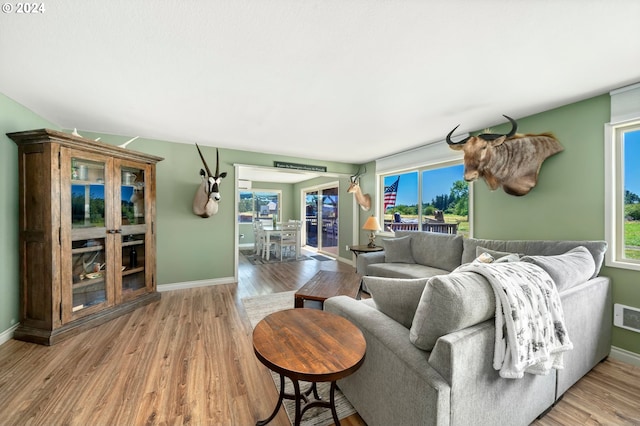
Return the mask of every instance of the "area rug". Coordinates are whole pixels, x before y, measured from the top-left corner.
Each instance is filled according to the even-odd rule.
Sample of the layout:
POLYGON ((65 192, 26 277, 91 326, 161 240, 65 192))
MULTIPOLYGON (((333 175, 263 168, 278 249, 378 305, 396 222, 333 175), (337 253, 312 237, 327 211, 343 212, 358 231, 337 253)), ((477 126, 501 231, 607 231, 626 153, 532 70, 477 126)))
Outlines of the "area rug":
POLYGON ((331 261, 336 259, 333 259, 333 258, 320 255, 314 255, 310 257, 314 258, 315 260, 322 261, 331 261))
POLYGON ((246 257, 249 262, 253 265, 274 264, 274 263, 289 262, 302 261, 311 260, 311 257, 307 256, 301 256, 296 259, 294 256, 284 257, 282 262, 279 257, 274 256, 270 256, 269 261, 256 254, 251 250, 242 250, 241 254, 246 257))
MULTIPOLYGON (((294 297, 295 291, 288 291, 263 296, 259 296, 242 299, 242 301, 252 327, 256 326, 258 322, 271 313, 295 307, 294 306, 294 297)), ((330 409, 324 408, 311 408, 304 414, 301 425, 308 426, 324 426, 334 424, 330 409)), ((335 397, 336 405, 336 409, 339 419, 343 419, 355 413, 355 410, 341 392, 336 390, 335 397)), ((294 401, 284 399, 283 403, 287 414, 292 424, 295 417, 295 406, 294 401)), ((317 388, 320 395, 323 400, 329 400, 329 395, 330 383, 318 383, 317 388)), ((294 394, 293 385, 289 379, 285 379, 285 389, 287 393, 294 394)), ((280 379, 277 373, 271 372, 272 377, 277 390, 279 391, 279 385, 280 379)), ((301 389, 306 389, 310 385, 305 382, 301 382, 301 389)), ((264 413, 265 418, 271 413, 264 413)))

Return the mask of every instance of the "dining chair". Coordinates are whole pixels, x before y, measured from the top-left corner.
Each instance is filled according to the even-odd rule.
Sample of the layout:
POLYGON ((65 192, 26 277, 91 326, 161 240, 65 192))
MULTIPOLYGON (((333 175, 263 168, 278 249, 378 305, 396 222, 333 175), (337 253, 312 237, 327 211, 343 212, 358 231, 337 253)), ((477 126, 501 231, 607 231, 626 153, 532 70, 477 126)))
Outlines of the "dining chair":
POLYGON ((298 248, 297 250, 298 240, 298 235, 299 225, 294 222, 288 222, 282 224, 282 230, 280 234, 280 238, 276 240, 275 247, 279 255, 281 262, 283 259, 285 251, 289 251, 293 250, 294 255, 297 259, 298 248))

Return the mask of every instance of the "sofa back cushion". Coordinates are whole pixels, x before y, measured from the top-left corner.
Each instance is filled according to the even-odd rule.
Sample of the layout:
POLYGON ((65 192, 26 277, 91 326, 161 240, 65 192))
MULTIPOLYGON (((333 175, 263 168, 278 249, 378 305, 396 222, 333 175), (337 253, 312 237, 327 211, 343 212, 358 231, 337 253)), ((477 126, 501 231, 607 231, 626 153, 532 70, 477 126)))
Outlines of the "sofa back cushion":
POLYGON ((370 293, 377 309, 407 328, 410 328, 415 315, 415 312, 427 282, 429 278, 410 279, 388 278, 365 276, 363 279, 363 283, 370 293))
POLYGON ((462 263, 468 263, 473 261, 476 256, 476 247, 480 246, 488 249, 524 255, 529 255, 550 256, 563 254, 574 248, 581 246, 585 247, 591 254, 595 264, 595 268, 591 277, 597 276, 603 263, 605 253, 607 249, 607 245, 606 241, 574 241, 528 240, 517 240, 509 241, 468 238, 464 240, 463 245, 462 263))
POLYGON ((415 264, 411 249, 411 236, 403 236, 405 237, 389 238, 382 239, 382 242, 385 249, 385 263, 404 263, 415 264))
POLYGON ((473 272, 454 272, 447 275, 435 276, 429 279, 422 294, 415 313, 410 330, 410 340, 418 348, 429 351, 433 348, 438 338, 442 336, 474 325, 489 319, 495 316, 495 297, 491 285, 483 276, 473 272))
POLYGON ((396 237, 401 237, 410 236, 411 240, 411 250, 413 259, 416 263, 449 271, 453 270, 461 264, 463 245, 463 239, 461 235, 456 235, 419 231, 396 231, 396 237))
POLYGON ((524 256, 520 260, 535 264, 545 270, 554 281, 559 292, 561 292, 581 283, 584 283, 592 277, 595 269, 595 262, 590 252, 585 247, 581 246, 570 250, 564 254, 552 256, 524 256))

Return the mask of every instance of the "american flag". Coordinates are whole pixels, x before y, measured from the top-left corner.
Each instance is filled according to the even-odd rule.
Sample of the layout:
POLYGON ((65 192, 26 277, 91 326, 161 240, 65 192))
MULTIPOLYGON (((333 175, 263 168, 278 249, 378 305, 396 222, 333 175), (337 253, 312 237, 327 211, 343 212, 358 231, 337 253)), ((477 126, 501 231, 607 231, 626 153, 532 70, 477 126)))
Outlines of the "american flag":
POLYGON ((397 179, 393 184, 386 187, 384 193, 384 207, 383 211, 386 212, 387 208, 395 206, 397 191, 399 183, 400 177, 399 175, 397 179))

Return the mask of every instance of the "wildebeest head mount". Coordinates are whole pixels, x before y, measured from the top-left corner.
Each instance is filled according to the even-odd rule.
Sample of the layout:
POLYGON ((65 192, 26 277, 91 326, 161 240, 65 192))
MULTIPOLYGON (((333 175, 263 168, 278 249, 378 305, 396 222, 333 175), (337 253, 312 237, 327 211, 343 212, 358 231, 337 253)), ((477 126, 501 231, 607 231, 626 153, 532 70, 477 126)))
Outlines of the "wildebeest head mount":
POLYGON ((220 173, 219 164, 219 153, 216 147, 216 167, 215 174, 212 173, 198 145, 196 144, 197 149, 205 169, 200 169, 201 182, 195 195, 193 202, 193 213, 201 217, 207 218, 217 213, 218 209, 218 204, 221 198, 219 187, 221 180, 227 176, 226 172, 220 173))
POLYGON ((458 142, 452 141, 451 137, 457 126, 447 135, 446 141, 451 149, 464 151, 464 179, 470 182, 482 177, 492 191, 500 187, 508 194, 518 196, 526 195, 537 183, 538 175, 543 162, 547 158, 564 150, 552 133, 536 134, 517 134, 517 121, 505 115, 513 127, 507 134, 483 133, 476 136, 470 136, 458 142))

